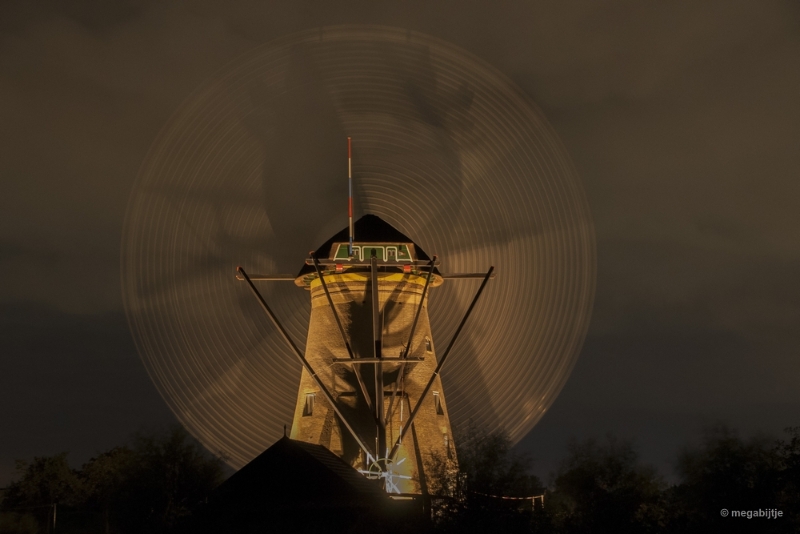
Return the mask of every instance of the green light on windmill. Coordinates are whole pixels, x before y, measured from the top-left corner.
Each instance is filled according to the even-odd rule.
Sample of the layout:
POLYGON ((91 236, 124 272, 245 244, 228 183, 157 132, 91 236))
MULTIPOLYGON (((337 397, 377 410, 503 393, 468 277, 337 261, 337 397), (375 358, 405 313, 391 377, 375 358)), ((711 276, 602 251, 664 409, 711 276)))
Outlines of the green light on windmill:
POLYGON ((362 244, 353 246, 353 256, 351 259, 348 253, 348 244, 338 244, 334 259, 340 261, 347 261, 351 260, 362 261, 369 261, 374 250, 375 255, 380 261, 401 262, 412 261, 412 257, 408 245, 404 244, 362 244))

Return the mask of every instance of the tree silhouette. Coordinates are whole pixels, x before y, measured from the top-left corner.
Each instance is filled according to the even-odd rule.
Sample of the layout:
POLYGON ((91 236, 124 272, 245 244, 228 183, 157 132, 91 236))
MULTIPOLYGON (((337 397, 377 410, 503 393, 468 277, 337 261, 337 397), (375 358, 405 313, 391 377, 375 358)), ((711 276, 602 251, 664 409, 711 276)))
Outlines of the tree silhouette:
MULTIPOLYGON (((9 486, 3 504, 4 509, 13 511, 22 516, 34 516, 41 532, 51 532, 54 525, 58 505, 75 505, 79 499, 80 489, 80 480, 76 471, 70 468, 67 461, 67 452, 48 457, 35 457, 30 463, 20 460, 16 461, 16 468, 21 477, 9 486)), ((31 521, 17 521, 20 531, 26 531, 31 521)))
POLYGON ((755 437, 745 441, 729 428, 722 426, 707 430, 702 443, 697 447, 685 449, 678 457, 678 472, 683 482, 667 492, 671 532, 752 532, 755 527, 760 532, 787 532, 788 521, 760 521, 757 527, 750 521, 729 516, 723 517, 721 510, 740 511, 777 508, 779 501, 779 487, 782 465, 775 441, 764 437, 755 437))
POLYGON ((431 494, 444 496, 433 509, 436 529, 445 532, 499 532, 510 533, 530 531, 533 502, 530 497, 543 494, 544 490, 540 480, 530 473, 532 461, 529 455, 514 453, 509 437, 503 432, 486 433, 470 424, 456 441, 457 447, 458 470, 454 469, 453 460, 438 458, 428 468, 431 494))
POLYGON ((660 497, 665 484, 652 467, 642 465, 638 460, 638 456, 630 442, 618 440, 610 436, 603 442, 592 439, 569 442, 567 456, 555 475, 552 490, 547 493, 545 510, 550 521, 549 530, 569 533, 613 533, 657 532, 664 523, 664 515, 660 497))
POLYGON ((66 452, 50 457, 37 457, 30 463, 18 462, 19 479, 10 485, 2 505, 4 513, 1 532, 31 532, 31 523, 19 517, 20 513, 34 516, 38 525, 34 532, 47 533, 53 531, 54 506, 58 506, 58 520, 56 532, 95 532, 128 534, 168 532, 191 514, 192 509, 210 493, 223 479, 222 459, 211 455, 178 425, 164 432, 136 435, 129 446, 116 447, 90 460, 78 471, 69 468, 66 452))
POLYGON ((775 451, 779 460, 780 471, 778 476, 777 505, 785 514, 787 526, 787 531, 800 532, 800 427, 791 427, 784 430, 789 436, 789 440, 779 440, 775 451))
POLYGON ((124 489, 128 480, 137 469, 135 452, 127 446, 114 448, 88 461, 81 470, 82 488, 82 502, 87 509, 96 511, 102 514, 103 533, 111 534, 112 517, 124 516, 124 511, 127 503, 124 489))
POLYGON ((124 526, 121 531, 127 533, 152 533, 167 532, 191 514, 191 510, 209 494, 223 480, 222 459, 211 455, 180 426, 174 426, 166 434, 138 434, 133 441, 131 461, 121 458, 129 468, 125 473, 117 491, 125 504, 120 510, 119 524, 124 526))

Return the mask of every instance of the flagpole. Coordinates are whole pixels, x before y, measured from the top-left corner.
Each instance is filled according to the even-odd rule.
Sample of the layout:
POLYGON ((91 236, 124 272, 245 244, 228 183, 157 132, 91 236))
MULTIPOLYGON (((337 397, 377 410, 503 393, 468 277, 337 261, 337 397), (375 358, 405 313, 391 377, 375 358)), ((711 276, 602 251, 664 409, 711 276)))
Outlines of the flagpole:
POLYGON ((349 256, 353 257, 354 228, 353 223, 353 199, 352 176, 352 160, 351 139, 348 135, 347 141, 348 147, 348 176, 349 194, 348 205, 349 227, 349 256))

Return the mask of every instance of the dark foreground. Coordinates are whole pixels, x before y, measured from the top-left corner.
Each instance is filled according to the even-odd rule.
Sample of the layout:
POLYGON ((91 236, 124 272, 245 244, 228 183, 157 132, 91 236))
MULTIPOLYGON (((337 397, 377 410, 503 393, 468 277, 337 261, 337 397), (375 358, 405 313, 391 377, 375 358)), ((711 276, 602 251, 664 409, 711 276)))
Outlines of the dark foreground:
POLYGON ((0 533, 197 534, 223 532, 320 532, 383 533, 402 532, 607 533, 781 533, 800 532, 800 428, 790 428, 781 439, 761 438, 744 439, 725 427, 708 431, 701 445, 685 449, 676 460, 680 483, 668 486, 654 469, 640 462, 631 443, 610 439, 572 442, 558 471, 552 474, 546 487, 530 473, 530 459, 513 453, 504 435, 486 435, 473 431, 462 439, 458 452, 461 474, 431 473, 430 496, 396 502, 354 480, 350 489, 320 471, 299 472, 284 459, 295 453, 291 446, 275 464, 285 465, 282 480, 268 465, 248 478, 241 471, 226 481, 224 462, 208 453, 179 427, 160 435, 138 436, 129 444, 103 453, 76 470, 68 466, 66 453, 19 463, 19 479, 2 492, 0 507, 0 533), (266 487, 264 495, 250 488, 266 487), (238 486, 243 491, 221 490, 238 486))

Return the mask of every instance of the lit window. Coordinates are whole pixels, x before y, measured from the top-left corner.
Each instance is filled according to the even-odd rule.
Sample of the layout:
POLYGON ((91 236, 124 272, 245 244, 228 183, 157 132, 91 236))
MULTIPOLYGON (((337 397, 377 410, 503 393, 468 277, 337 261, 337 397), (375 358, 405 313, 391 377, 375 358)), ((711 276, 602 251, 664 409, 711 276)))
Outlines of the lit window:
POLYGON ((442 407, 440 394, 439 393, 434 391, 433 394, 434 398, 435 410, 437 415, 444 415, 443 407, 442 407))
POLYGON ((305 402, 303 410, 303 415, 304 417, 313 415, 314 402, 315 398, 315 393, 307 393, 305 396, 305 402))
POLYGON ((428 352, 428 353, 432 352, 432 346, 430 338, 426 337, 425 340, 425 344, 426 352, 428 352))

